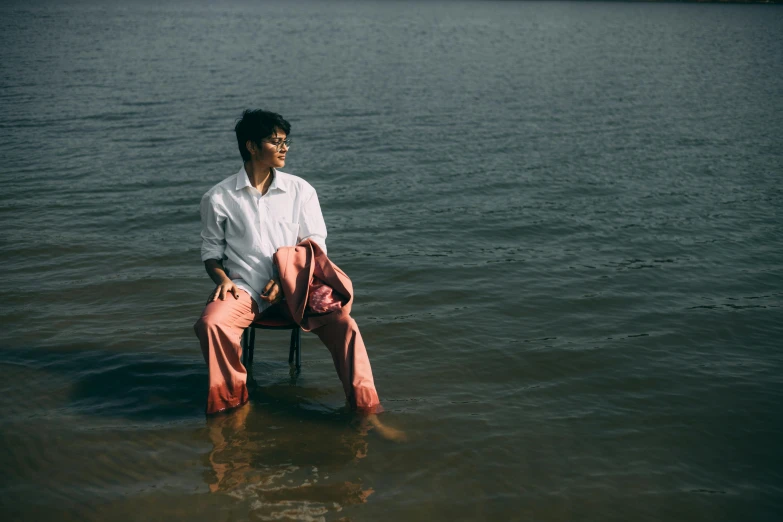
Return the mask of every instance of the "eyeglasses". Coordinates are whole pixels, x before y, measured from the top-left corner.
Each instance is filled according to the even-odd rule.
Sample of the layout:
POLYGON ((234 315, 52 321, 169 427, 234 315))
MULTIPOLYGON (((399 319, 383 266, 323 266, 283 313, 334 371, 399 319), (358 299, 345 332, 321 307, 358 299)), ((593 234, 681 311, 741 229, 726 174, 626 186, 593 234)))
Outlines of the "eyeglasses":
POLYGON ((281 149, 284 144, 286 147, 290 147, 292 143, 292 139, 290 138, 283 139, 279 139, 264 141, 274 146, 275 148, 278 153, 281 149))

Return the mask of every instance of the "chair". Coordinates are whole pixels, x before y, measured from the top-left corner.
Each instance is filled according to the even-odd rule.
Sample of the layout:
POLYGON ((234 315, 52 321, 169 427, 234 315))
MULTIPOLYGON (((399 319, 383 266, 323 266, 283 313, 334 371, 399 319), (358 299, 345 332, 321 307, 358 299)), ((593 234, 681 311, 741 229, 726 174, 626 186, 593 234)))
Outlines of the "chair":
POLYGON ((245 329, 242 335, 242 343, 243 352, 242 356, 243 364, 249 371, 253 360, 255 329, 276 330, 291 330, 291 338, 289 350, 289 364, 295 363, 295 370, 298 372, 301 366, 301 329, 296 323, 290 322, 284 319, 270 318, 265 318, 261 320, 253 323, 249 327, 245 329))

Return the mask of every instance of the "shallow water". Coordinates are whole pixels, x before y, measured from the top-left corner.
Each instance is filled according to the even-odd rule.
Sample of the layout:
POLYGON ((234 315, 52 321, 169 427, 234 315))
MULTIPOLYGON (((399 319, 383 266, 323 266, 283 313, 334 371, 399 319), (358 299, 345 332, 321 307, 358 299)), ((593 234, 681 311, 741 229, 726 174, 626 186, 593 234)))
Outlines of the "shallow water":
POLYGON ((185 4, 125 3, 111 6, 31 2, 0 7, 0 238, 2 242, 0 369, 1 505, 6 520, 602 520, 777 520, 783 510, 781 384, 782 276, 783 56, 780 6, 527 2, 377 2, 185 4), (257 338, 251 407, 237 414, 204 419, 206 371, 192 328, 211 286, 199 260, 198 201, 207 189, 240 168, 232 124, 248 106, 275 109, 292 122, 294 140, 286 169, 316 186, 329 230, 330 257, 352 277, 357 293, 354 313, 368 346, 387 423, 407 431, 410 441, 396 445, 362 430, 348 412, 327 351, 310 334, 303 338, 303 372, 293 381, 288 371, 285 334, 257 338))

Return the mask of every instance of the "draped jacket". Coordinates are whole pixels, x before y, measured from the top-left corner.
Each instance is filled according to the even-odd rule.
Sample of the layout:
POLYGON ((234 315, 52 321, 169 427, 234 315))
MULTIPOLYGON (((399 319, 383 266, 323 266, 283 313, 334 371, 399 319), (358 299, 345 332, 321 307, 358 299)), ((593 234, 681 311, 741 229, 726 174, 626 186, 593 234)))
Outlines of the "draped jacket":
POLYGON ((329 259, 317 243, 308 239, 292 247, 280 247, 272 257, 279 271, 280 281, 284 297, 293 319, 305 331, 310 331, 336 319, 341 315, 350 315, 353 298, 353 287, 350 279, 340 268, 329 259), (312 313, 307 307, 314 275, 334 291, 335 299, 339 299, 342 306, 337 310, 324 313, 312 313))

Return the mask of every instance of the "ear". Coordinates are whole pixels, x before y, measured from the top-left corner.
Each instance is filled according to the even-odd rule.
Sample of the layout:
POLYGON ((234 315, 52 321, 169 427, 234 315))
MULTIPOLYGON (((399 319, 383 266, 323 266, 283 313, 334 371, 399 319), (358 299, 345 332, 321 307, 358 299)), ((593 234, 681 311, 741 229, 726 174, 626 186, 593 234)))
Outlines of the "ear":
POLYGON ((255 143, 254 144, 252 140, 247 140, 245 146, 246 144, 247 151, 251 153, 251 156, 255 154, 257 154, 258 148, 255 143))

